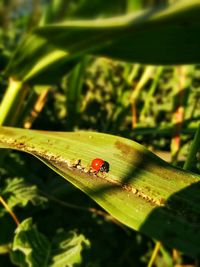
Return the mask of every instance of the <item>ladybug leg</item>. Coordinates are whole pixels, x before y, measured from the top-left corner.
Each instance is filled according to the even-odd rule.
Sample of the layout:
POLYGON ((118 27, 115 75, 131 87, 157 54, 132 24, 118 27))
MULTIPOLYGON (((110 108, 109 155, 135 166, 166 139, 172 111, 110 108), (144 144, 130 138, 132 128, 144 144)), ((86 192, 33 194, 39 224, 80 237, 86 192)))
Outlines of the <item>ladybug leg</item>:
POLYGON ((98 176, 99 171, 97 171, 91 168, 90 171, 91 174, 95 176, 98 176))

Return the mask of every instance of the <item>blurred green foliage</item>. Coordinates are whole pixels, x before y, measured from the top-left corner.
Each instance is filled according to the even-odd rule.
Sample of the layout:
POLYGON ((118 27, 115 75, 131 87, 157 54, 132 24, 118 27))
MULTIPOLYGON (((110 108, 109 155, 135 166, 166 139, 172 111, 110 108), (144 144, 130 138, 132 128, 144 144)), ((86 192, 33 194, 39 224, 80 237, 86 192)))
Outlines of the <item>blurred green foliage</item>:
MULTIPOLYGON (((114 134, 133 139, 160 153, 171 162, 170 147, 173 135, 173 131, 176 126, 172 120, 177 107, 178 83, 175 74, 177 66, 161 66, 162 70, 158 71, 160 66, 153 68, 143 86, 139 89, 134 101, 131 97, 135 88, 141 80, 148 66, 128 63, 90 56, 86 56, 68 75, 64 70, 62 78, 55 80, 48 92, 44 107, 37 115, 33 122, 32 129, 64 131, 89 130, 114 134)), ((81 210, 81 207, 90 207, 100 209, 93 201, 65 181, 35 159, 18 152, 11 152, 0 157, 0 193, 10 205, 21 221, 31 217, 38 230, 30 223, 31 231, 39 231, 49 243, 54 239, 61 228, 66 234, 73 230, 77 235, 90 242, 90 246, 84 247, 79 250, 81 266, 94 267, 109 266, 146 266, 153 249, 153 241, 142 235, 124 227, 120 227, 98 213, 81 210), (72 203, 76 208, 65 205, 65 203, 72 203)), ((147 7, 163 4, 167 5, 176 1, 130 0, 107 1, 71 0, 67 1, 61 0, 44 1, 34 0, 30 1, 0 0, 0 100, 4 95, 8 81, 4 72, 13 52, 24 36, 38 25, 71 19, 102 18, 124 14, 147 7)), ((182 77, 190 80, 183 89, 183 100, 180 104, 184 110, 184 115, 179 133, 181 144, 178 150, 177 165, 182 166, 188 152, 188 148, 198 125, 200 114, 200 65, 190 66, 189 71, 182 77)), ((17 233, 14 233, 15 225, 3 207, 0 205, 0 266, 14 266, 10 259, 14 238, 17 239, 17 233)), ((27 96, 22 107, 21 116, 15 126, 23 126, 34 107, 37 97, 42 92, 35 87, 31 87, 32 91, 27 96)), ((156 266, 172 266, 171 251, 164 247, 156 260, 156 266)), ((193 260, 181 255, 178 261, 193 264, 193 260)), ((199 160, 194 162, 192 170, 199 173, 200 169, 199 160)), ((15 259, 16 266, 27 266, 20 263, 15 259)))

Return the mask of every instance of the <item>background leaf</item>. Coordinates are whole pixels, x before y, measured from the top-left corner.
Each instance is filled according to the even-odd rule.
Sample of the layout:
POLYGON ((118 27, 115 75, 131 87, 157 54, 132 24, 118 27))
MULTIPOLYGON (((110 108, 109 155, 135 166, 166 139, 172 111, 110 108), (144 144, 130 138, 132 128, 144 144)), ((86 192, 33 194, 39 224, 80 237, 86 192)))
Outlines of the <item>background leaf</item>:
POLYGON ((32 219, 30 218, 25 220, 18 226, 14 239, 13 246, 13 250, 11 254, 11 258, 13 262, 18 266, 25 267, 39 267, 44 266, 53 267, 71 267, 81 263, 81 253, 84 247, 89 246, 89 242, 83 235, 79 235, 74 231, 69 232, 67 233, 61 230, 52 240, 51 242, 41 233, 37 229, 33 224, 32 219))
POLYGON ((5 198, 8 205, 11 209, 15 207, 15 206, 19 206, 24 207, 30 202, 34 205, 38 205, 43 204, 47 201, 47 199, 39 194, 38 190, 36 185, 31 185, 30 183, 26 182, 24 178, 20 177, 16 177, 11 179, 7 179, 4 188, 3 188, 1 193, 4 198, 5 198))
MULTIPOLYGON (((198 63, 200 60, 199 45, 200 41, 198 32, 200 31, 199 13, 200 5, 198 0, 187 1, 181 0, 178 2, 163 8, 152 9, 119 17, 108 19, 84 21, 70 21, 39 27, 31 34, 27 36, 17 50, 8 67, 8 74, 24 81, 32 79, 40 74, 46 76, 51 69, 59 68, 59 74, 63 73, 63 68, 68 72, 68 66, 80 59, 84 54, 92 54, 100 56, 105 56, 127 61, 144 63, 149 64, 181 64, 198 63)), ((51 83, 51 78, 48 82, 51 83)))

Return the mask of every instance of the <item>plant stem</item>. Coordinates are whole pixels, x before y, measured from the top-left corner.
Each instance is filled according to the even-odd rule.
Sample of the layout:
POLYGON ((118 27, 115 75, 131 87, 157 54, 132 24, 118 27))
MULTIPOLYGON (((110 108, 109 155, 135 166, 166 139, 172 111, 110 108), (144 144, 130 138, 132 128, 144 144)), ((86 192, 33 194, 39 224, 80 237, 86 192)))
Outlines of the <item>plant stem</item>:
POLYGON ((22 105, 27 92, 27 87, 23 85, 24 84, 20 81, 15 80, 12 78, 10 78, 9 83, 9 85, 1 103, 0 108, 0 125, 7 125, 11 126, 15 124, 18 114, 19 114, 21 105, 22 105))
POLYGON ((20 223, 17 217, 9 207, 3 198, 0 196, 0 201, 4 207, 8 212, 11 216, 15 222, 17 226, 20 224, 20 223))
POLYGON ((35 95, 33 95, 33 101, 35 98, 35 102, 31 103, 29 102, 26 108, 26 109, 29 113, 28 116, 24 117, 23 119, 23 116, 21 122, 23 123, 23 127, 27 129, 30 129, 34 121, 38 116, 42 110, 46 102, 50 90, 49 86, 47 89, 45 89, 38 94, 37 97, 37 99, 35 95), (31 111, 30 108, 30 107, 32 107, 31 111), (31 104, 33 105, 30 105, 31 104))
POLYGON ((173 116, 172 118, 173 130, 172 134, 171 147, 172 162, 175 166, 177 164, 179 152, 180 152, 181 144, 181 131, 183 124, 185 116, 189 94, 188 93, 188 89, 191 85, 194 68, 193 66, 181 66, 174 68, 174 77, 175 81, 174 86, 174 97, 173 116))
POLYGON ((148 267, 152 267, 156 257, 159 251, 161 246, 161 242, 157 241, 154 249, 149 262, 147 266, 148 267))
POLYGON ((196 155, 200 148, 200 122, 199 124, 195 134, 194 138, 191 145, 189 153, 184 165, 183 169, 186 170, 191 170, 192 166, 196 159, 196 155))

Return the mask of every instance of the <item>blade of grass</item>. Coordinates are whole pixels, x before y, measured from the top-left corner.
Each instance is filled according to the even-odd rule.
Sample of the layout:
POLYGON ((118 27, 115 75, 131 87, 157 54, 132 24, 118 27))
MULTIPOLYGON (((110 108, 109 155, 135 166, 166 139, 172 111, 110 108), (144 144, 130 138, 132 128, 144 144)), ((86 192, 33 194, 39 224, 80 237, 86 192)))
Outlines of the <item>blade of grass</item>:
POLYGON ((154 94, 160 77, 163 71, 164 67, 162 66, 158 67, 157 66, 156 72, 154 76, 154 78, 150 87, 149 90, 147 98, 146 97, 145 102, 140 115, 140 120, 144 120, 143 119, 145 115, 148 111, 149 107, 152 97, 154 94))
POLYGON ((138 98, 140 93, 142 89, 146 84, 152 76, 153 73, 156 67, 154 66, 146 66, 144 70, 142 75, 139 81, 133 90, 131 95, 130 98, 131 103, 132 107, 132 128, 135 128, 137 121, 137 110, 136 106, 137 98, 138 98))
POLYGON ((73 128, 74 124, 75 121, 77 126, 79 118, 81 111, 81 107, 82 91, 84 74, 85 68, 87 64, 88 60, 88 58, 84 57, 81 62, 78 64, 76 66, 69 75, 68 79, 67 80, 66 97, 67 111, 67 129, 70 130, 73 128))
POLYGON ((194 139, 192 142, 188 156, 183 168, 185 170, 190 170, 192 167, 194 163, 195 161, 196 163, 196 157, 197 153, 200 149, 200 124, 199 124, 195 134, 194 139))
POLYGON ((4 96, 2 101, 0 105, 0 125, 15 125, 16 122, 20 112, 21 112, 21 107, 26 96, 28 92, 28 87, 22 84, 24 83, 17 81, 11 78, 9 81, 9 85, 4 96))

